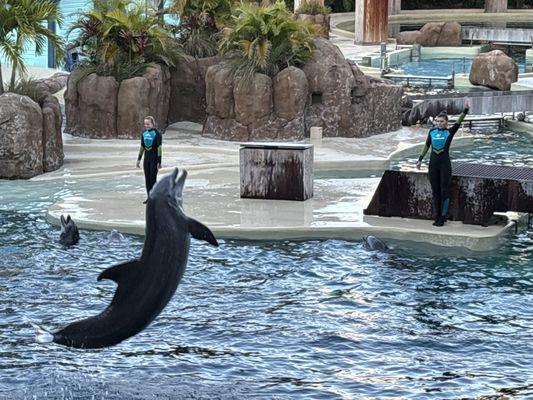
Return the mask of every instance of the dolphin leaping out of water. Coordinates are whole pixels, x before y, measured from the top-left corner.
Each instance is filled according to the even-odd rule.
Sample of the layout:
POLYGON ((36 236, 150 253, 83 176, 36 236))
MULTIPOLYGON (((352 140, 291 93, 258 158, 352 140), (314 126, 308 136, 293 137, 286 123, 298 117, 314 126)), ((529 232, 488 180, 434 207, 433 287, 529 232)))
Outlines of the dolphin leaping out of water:
POLYGON ((375 236, 369 235, 368 236, 364 236, 362 237, 365 248, 369 250, 376 250, 385 251, 389 250, 388 246, 381 240, 375 236))
POLYGON ((218 242, 211 231, 201 223, 185 215, 182 206, 182 192, 187 173, 184 169, 180 176, 177 167, 173 173, 162 178, 151 190, 146 208, 146 229, 145 240, 141 258, 110 267, 98 276, 97 280, 108 279, 115 281, 118 285, 111 303, 104 311, 97 315, 71 324, 49 336, 55 343, 78 348, 98 348, 112 346, 140 332, 156 318, 172 298, 185 271, 187 263, 191 236, 217 246, 218 242))

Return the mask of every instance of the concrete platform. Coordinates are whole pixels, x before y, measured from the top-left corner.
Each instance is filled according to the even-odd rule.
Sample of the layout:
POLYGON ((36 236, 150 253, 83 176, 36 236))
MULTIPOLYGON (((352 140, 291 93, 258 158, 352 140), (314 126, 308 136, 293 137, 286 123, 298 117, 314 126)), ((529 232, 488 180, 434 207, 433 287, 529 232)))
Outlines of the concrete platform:
MULTIPOLYGON (((221 239, 265 240, 336 239, 360 240, 362 235, 372 234, 385 238, 428 243, 441 246, 460 247, 476 251, 484 251, 497 248, 507 233, 514 228, 514 223, 505 220, 500 224, 485 228, 452 223, 442 228, 433 227, 429 221, 394 218, 366 217, 362 213, 379 181, 379 176, 392 160, 418 153, 428 132, 424 128, 404 128, 396 132, 360 139, 326 138, 315 146, 315 197, 304 202, 271 200, 240 199, 239 194, 238 143, 204 138, 199 135, 199 124, 180 123, 171 127, 164 136, 163 169, 161 175, 169 172, 176 166, 187 169, 189 174, 184 193, 184 206, 188 214, 204 222, 221 239), (356 173, 364 169, 366 177, 373 172, 376 177, 338 179, 334 177, 344 173, 356 173)), ((34 178, 35 181, 60 180, 78 183, 80 188, 75 194, 66 195, 48 209, 47 220, 57 225, 61 214, 70 214, 81 228, 108 230, 113 228, 125 233, 144 234, 145 207, 142 203, 145 197, 143 172, 135 168, 138 142, 122 140, 90 140, 64 135, 66 162, 60 170, 34 178), (83 181, 102 183, 84 187, 83 181)), ((472 144, 470 135, 461 135, 454 142, 455 146, 472 144)))

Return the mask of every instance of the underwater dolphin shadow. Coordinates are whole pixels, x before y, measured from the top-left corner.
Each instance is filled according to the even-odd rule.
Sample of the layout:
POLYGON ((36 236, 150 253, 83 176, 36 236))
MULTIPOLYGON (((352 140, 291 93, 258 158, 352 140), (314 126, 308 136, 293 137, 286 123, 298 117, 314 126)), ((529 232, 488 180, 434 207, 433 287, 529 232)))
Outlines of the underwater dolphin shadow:
POLYGON ((112 346, 140 332, 156 318, 172 298, 185 271, 188 259, 191 236, 217 246, 218 242, 211 231, 201 223, 185 215, 182 206, 182 192, 187 173, 184 169, 178 179, 179 171, 177 167, 172 173, 162 178, 151 190, 146 208, 146 227, 145 240, 141 258, 116 265, 105 270, 98 276, 97 280, 108 279, 115 281, 118 285, 112 301, 106 309, 98 315, 73 323, 54 333, 49 333, 32 324, 37 330, 37 341, 42 342, 53 342, 63 345, 79 348, 98 348, 112 346))

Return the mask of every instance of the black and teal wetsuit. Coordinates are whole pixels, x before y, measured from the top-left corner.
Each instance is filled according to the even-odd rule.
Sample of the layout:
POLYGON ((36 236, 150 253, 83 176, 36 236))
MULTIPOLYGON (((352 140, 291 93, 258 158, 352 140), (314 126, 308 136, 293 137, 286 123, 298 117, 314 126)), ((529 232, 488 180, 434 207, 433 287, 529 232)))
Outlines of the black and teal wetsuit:
POLYGON ((452 173, 449 151, 453 138, 469 110, 466 107, 455 124, 451 128, 442 130, 437 128, 433 128, 429 131, 425 145, 419 157, 419 161, 422 161, 431 146, 431 152, 428 173, 433 195, 433 204, 435 216, 435 224, 442 225, 448 214, 449 202, 449 189, 452 173))
POLYGON ((146 130, 141 133, 141 145, 138 157, 138 161, 140 161, 144 153, 144 159, 143 166, 145 178, 145 182, 147 193, 148 194, 154 185, 157 179, 158 165, 161 165, 162 151, 162 135, 155 128, 146 130))

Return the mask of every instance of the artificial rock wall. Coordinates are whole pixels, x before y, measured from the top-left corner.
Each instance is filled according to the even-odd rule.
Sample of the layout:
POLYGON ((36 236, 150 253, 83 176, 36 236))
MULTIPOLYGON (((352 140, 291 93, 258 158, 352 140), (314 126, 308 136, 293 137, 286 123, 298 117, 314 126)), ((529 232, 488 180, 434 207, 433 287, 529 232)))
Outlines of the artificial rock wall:
POLYGON ((302 68, 288 67, 272 78, 262 74, 256 74, 250 83, 246 84, 236 78, 220 63, 207 68, 206 87, 207 118, 203 130, 203 135, 220 139, 241 141, 256 140, 297 140, 309 136, 309 129, 313 126, 323 127, 323 136, 361 137, 400 129, 402 88, 388 81, 365 76, 353 62, 345 59, 340 50, 326 39, 317 38, 314 56, 302 68))

